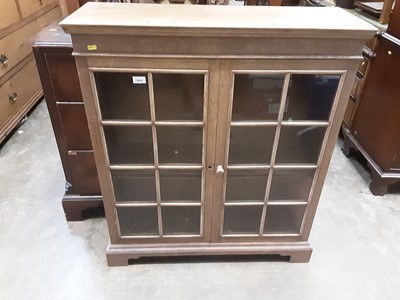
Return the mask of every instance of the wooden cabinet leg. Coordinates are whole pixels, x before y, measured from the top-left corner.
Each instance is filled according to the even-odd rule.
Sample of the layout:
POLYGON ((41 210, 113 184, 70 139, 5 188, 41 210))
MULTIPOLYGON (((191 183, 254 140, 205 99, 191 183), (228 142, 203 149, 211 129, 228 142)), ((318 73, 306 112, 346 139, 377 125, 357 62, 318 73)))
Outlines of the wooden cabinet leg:
POLYGON ((107 261, 108 266, 128 266, 129 264, 129 260, 133 259, 137 259, 140 257, 133 257, 129 255, 125 254, 122 254, 106 253, 107 261))
POLYGON ((369 187, 372 194, 376 196, 382 196, 386 194, 390 185, 395 183, 400 182, 400 178, 392 178, 382 177, 369 163, 369 167, 371 170, 372 180, 369 187))
POLYGON ((352 142, 348 137, 345 131, 342 131, 344 135, 344 141, 343 148, 342 150, 345 156, 348 157, 352 156, 356 150, 353 143, 352 142))
POLYGON ((371 192, 374 196, 382 196, 386 194, 387 193, 388 185, 390 184, 385 184, 382 180, 378 179, 373 179, 370 184, 369 188, 371 192))
POLYGON ((312 250, 307 250, 309 251, 299 251, 293 252, 290 256, 290 262, 293 263, 308 263, 310 260, 312 252, 312 250))
POLYGON ((62 200, 62 204, 67 221, 83 221, 85 212, 93 211, 98 210, 96 211, 101 211, 100 215, 104 215, 103 204, 101 196, 81 196, 77 195, 73 196, 68 195, 64 195, 62 200))

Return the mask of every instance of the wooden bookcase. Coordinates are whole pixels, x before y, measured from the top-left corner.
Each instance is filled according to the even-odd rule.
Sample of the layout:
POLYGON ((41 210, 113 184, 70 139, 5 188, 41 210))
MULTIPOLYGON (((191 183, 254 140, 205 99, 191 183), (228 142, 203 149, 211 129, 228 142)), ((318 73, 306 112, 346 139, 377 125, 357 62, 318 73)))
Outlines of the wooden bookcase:
POLYGON ((108 265, 127 265, 129 260, 143 256, 249 254, 278 254, 291 257, 291 262, 308 262, 312 249, 307 242, 327 170, 364 43, 375 31, 374 27, 340 9, 331 8, 231 7, 134 5, 116 5, 93 3, 84 6, 60 24, 71 34, 107 218, 111 242, 107 250, 108 265))

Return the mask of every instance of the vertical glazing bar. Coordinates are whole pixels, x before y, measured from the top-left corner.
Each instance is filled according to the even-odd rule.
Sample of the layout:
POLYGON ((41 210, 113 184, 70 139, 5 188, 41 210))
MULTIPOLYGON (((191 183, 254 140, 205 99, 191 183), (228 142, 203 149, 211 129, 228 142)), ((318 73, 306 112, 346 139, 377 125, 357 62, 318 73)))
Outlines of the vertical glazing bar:
POLYGON ((204 75, 203 108, 203 128, 202 135, 203 133, 202 140, 202 161, 201 194, 201 204, 200 227, 200 236, 203 237, 204 231, 204 205, 205 183, 206 161, 206 150, 205 152, 206 147, 207 129, 207 125, 208 125, 206 121, 207 119, 208 89, 208 73, 204 74, 204 75))
POLYGON ((285 80, 281 97, 281 101, 280 106, 278 118, 278 124, 275 135, 271 158, 270 166, 267 182, 265 195, 264 200, 264 204, 261 219, 259 232, 259 236, 262 236, 264 229, 266 214, 267 206, 271 185, 273 173, 273 169, 275 162, 276 155, 279 142, 282 121, 286 105, 287 95, 288 90, 290 81, 290 73, 286 73, 285 80))
POLYGON ((162 217, 161 206, 160 177, 159 172, 159 157, 158 152, 157 131, 155 123, 156 121, 155 107, 154 94, 154 89, 152 73, 148 72, 148 83, 150 103, 151 120, 152 124, 152 130, 153 150, 154 154, 155 174, 156 186, 157 208, 158 220, 159 236, 162 237, 163 235, 162 217))

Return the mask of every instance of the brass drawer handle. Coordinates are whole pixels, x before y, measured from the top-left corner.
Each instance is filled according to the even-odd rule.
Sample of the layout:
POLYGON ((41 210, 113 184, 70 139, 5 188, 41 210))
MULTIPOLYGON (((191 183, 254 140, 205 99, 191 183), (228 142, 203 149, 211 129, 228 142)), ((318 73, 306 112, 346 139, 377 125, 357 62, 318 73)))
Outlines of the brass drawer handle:
POLYGON ((6 65, 8 62, 8 58, 6 54, 0 54, 0 62, 4 65, 6 65))
POLYGON ((15 102, 18 98, 18 97, 17 93, 13 92, 7 96, 9 96, 9 101, 11 102, 15 102))

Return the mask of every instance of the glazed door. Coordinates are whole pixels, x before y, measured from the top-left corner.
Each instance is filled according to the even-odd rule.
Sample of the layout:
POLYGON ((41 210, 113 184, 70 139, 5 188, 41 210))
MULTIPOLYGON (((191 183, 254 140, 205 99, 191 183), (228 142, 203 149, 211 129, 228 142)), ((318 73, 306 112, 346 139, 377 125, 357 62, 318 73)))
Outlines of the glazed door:
POLYGON ((208 62, 184 63, 177 61, 164 62, 161 68, 156 68, 161 63, 143 60, 138 64, 147 68, 135 68, 135 64, 131 62, 133 68, 92 68, 92 82, 95 87, 100 123, 100 134, 103 141, 106 160, 105 166, 108 174, 108 184, 111 188, 110 199, 104 199, 113 205, 107 209, 107 219, 112 218, 111 226, 117 229, 112 238, 120 243, 147 242, 210 241, 211 209, 212 177, 214 172, 208 172, 208 165, 213 163, 213 151, 206 151, 214 148, 215 124, 212 107, 215 98, 209 88, 214 75, 208 62))
POLYGON ((219 105, 216 164, 216 174, 214 188, 213 240, 218 241, 274 239, 284 238, 301 239, 304 218, 312 197, 312 191, 321 160, 320 154, 325 142, 331 122, 331 112, 335 107, 340 83, 345 71, 332 69, 334 64, 324 66, 303 61, 270 61, 236 62, 222 62, 221 73, 221 89, 219 105), (318 71, 310 69, 309 65, 317 67, 318 71))

